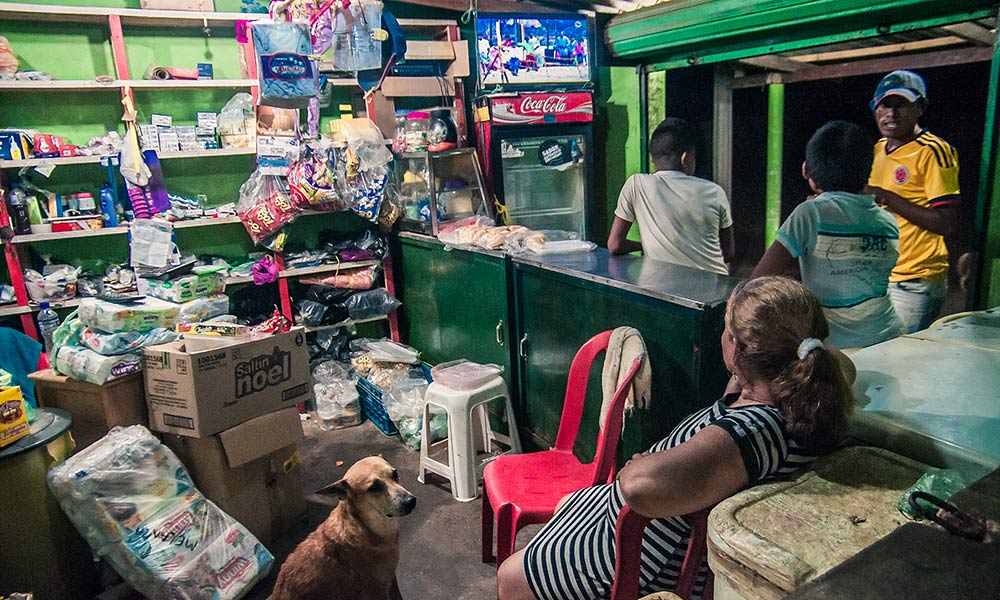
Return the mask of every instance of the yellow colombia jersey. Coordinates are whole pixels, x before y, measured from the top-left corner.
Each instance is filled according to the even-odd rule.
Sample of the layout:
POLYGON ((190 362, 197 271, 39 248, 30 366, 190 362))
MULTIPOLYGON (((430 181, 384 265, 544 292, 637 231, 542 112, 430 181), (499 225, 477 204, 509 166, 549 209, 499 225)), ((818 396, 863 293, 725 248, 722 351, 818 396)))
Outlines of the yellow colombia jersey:
MULTIPOLYGON (((897 148, 889 154, 885 153, 886 139, 882 138, 875 144, 873 165, 869 184, 895 193, 921 207, 934 207, 957 202, 959 198, 959 171, 957 151, 953 146, 924 129, 915 139, 897 148)), ((899 231, 899 258, 889 280, 895 282, 924 278, 933 279, 946 275, 948 268, 948 255, 943 236, 924 230, 896 214, 899 231)))

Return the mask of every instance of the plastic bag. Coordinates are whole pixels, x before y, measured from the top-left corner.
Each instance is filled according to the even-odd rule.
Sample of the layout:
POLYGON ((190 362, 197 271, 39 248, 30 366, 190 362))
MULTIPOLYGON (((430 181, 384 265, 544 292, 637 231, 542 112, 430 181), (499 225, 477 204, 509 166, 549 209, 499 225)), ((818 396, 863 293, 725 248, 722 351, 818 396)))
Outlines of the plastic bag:
POLYGON ((365 171, 361 171, 351 183, 353 198, 351 208, 358 215, 372 222, 377 222, 379 217, 383 200, 385 196, 385 191, 390 179, 388 170, 384 165, 365 171))
POLYGON ((179 335, 172 330, 163 328, 158 328, 145 332, 125 332, 109 334, 100 332, 88 328, 83 330, 80 337, 84 345, 101 355, 108 356, 114 356, 136 351, 149 346, 173 342, 179 335))
POLYGON ((272 257, 268 255, 263 257, 259 262, 253 264, 251 270, 254 284, 259 286, 277 281, 279 269, 272 257))
POLYGON ((201 322, 226 314, 229 310, 230 300, 226 294, 220 293, 216 293, 202 298, 198 298, 181 304, 178 319, 178 323, 187 324, 201 322))
POLYGON ((298 311, 296 323, 307 327, 318 327, 324 324, 324 318, 327 311, 327 307, 320 303, 306 299, 300 299, 296 305, 298 311))
POLYGON ((222 140, 223 147, 249 148, 253 147, 256 136, 256 123, 253 99, 251 95, 243 91, 234 95, 224 106, 218 115, 216 129, 222 140))
POLYGON ((258 169, 241 185, 239 202, 237 206, 237 213, 254 242, 260 244, 278 233, 281 228, 295 219, 299 211, 291 201, 287 188, 280 178, 263 174, 258 169))
POLYGON ((967 487, 986 473, 985 469, 978 473, 971 473, 960 471, 956 469, 940 469, 926 473, 898 499, 897 508, 909 518, 914 519, 920 518, 914 512, 909 503, 909 497, 912 492, 919 491, 924 491, 945 500, 967 487))
POLYGON ((348 148, 358 162, 358 170, 362 172, 369 171, 386 165, 392 161, 392 155, 386 146, 384 137, 380 129, 370 119, 347 119, 340 122, 347 139, 348 148))
POLYGON ((351 352, 365 352, 374 363, 402 363, 415 364, 419 362, 419 352, 410 346, 385 338, 377 339, 359 338, 350 341, 351 352))
POLYGON ((98 556, 106 559, 143 597, 154 598, 234 600, 242 596, 270 572, 274 558, 247 529, 220 510, 197 490, 185 468, 171 451, 164 446, 144 427, 137 425, 125 428, 115 427, 104 437, 52 469, 48 476, 49 487, 74 525, 98 556))
POLYGON ((125 305, 110 302, 93 298, 86 298, 81 301, 78 311, 79 317, 83 324, 90 328, 107 333, 116 333, 126 331, 144 332, 157 328, 172 328, 176 325, 181 308, 176 304, 154 298, 147 298, 141 302, 125 305))
POLYGON ((259 104, 287 108, 307 108, 309 99, 315 96, 318 88, 317 71, 311 59, 312 43, 308 26, 301 23, 262 20, 254 22, 252 31, 257 58, 260 90, 259 104))
POLYGON ((44 275, 32 269, 25 269, 24 274, 25 285, 30 299, 37 302, 43 301, 56 302, 68 300, 76 296, 77 288, 77 280, 80 270, 79 268, 62 265, 58 266, 48 265, 45 270, 49 271, 44 275))
POLYGON ((319 364, 312 369, 313 387, 318 423, 321 428, 327 430, 359 425, 362 420, 359 394, 357 389, 358 375, 352 368, 343 366, 338 361, 330 360, 319 364))
POLYGON ((415 450, 419 450, 422 436, 422 416, 424 395, 429 384, 421 377, 417 378, 408 376, 406 372, 395 371, 393 375, 393 381, 390 389, 383 392, 382 401, 387 414, 396 426, 403 442, 409 447, 415 450))
POLYGON ((401 302, 384 289, 358 292, 347 299, 346 306, 351 319, 356 320, 368 319, 387 315, 400 306, 401 302))
POLYGON ((290 167, 287 174, 292 200, 300 207, 327 211, 346 210, 349 206, 350 195, 347 187, 345 168, 342 161, 338 159, 337 151, 325 137, 318 141, 310 141, 302 145, 299 158, 290 167))
POLYGON ((67 345, 77 346, 81 344, 81 333, 86 328, 78 316, 78 310, 73 310, 60 324, 53 333, 53 347, 51 356, 57 356, 60 348, 67 345))
POLYGON ((310 361, 326 360, 333 359, 347 362, 351 359, 346 351, 351 334, 350 330, 346 327, 340 328, 332 328, 326 329, 316 332, 314 340, 308 344, 309 357, 310 361))
POLYGON ((503 373, 503 368, 494 364, 481 364, 462 359, 439 364, 431 369, 431 376, 433 380, 447 387, 458 390, 471 390, 477 388, 503 373))

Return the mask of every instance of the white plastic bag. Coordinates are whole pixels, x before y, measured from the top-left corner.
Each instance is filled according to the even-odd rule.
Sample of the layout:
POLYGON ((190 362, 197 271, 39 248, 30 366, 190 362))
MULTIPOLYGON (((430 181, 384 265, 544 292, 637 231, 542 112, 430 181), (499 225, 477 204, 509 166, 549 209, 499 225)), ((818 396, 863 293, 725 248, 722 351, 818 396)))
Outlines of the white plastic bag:
POLYGON ((392 155, 386 146, 382 132, 371 120, 364 118, 357 119, 345 119, 340 122, 347 138, 348 148, 359 161, 359 170, 366 171, 385 165, 392 161, 392 155))
POLYGON ((316 414, 319 426, 323 429, 336 429, 358 425, 362 420, 359 394, 357 389, 358 375, 354 369, 343 366, 334 359, 321 363, 312 369, 313 391, 316 404, 316 414))

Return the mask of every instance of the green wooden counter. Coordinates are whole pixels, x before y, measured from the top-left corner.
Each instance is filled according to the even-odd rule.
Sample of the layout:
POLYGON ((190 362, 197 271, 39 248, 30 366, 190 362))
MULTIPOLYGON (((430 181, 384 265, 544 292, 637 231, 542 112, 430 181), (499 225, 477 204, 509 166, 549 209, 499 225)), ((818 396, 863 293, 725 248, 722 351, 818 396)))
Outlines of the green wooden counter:
MULTIPOLYGON (((728 376, 722 361, 720 343, 725 303, 738 279, 632 256, 611 256, 605 249, 583 254, 512 258, 490 251, 448 249, 431 237, 405 233, 398 236, 400 262, 398 291, 402 300, 400 327, 402 339, 422 351, 425 359, 431 363, 460 358, 502 364, 514 398, 523 444, 529 449, 549 446, 554 442, 563 403, 567 374, 574 354, 587 339, 601 331, 627 325, 637 328, 645 339, 652 365, 652 401, 650 409, 628 416, 619 460, 624 460, 665 436, 683 417, 720 397, 728 376)), ((600 405, 600 364, 594 368, 576 451, 581 458, 593 456, 600 405)))

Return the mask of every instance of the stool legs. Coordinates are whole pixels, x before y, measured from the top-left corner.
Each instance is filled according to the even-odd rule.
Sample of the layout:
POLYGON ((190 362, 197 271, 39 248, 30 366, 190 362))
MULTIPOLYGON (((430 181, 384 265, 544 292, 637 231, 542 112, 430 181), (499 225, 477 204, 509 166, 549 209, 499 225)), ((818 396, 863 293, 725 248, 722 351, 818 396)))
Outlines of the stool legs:
POLYGON ((453 487, 453 495, 456 500, 465 502, 475 500, 477 496, 477 473, 475 441, 472 429, 474 406, 472 410, 448 409, 448 429, 450 466, 454 476, 453 487))

